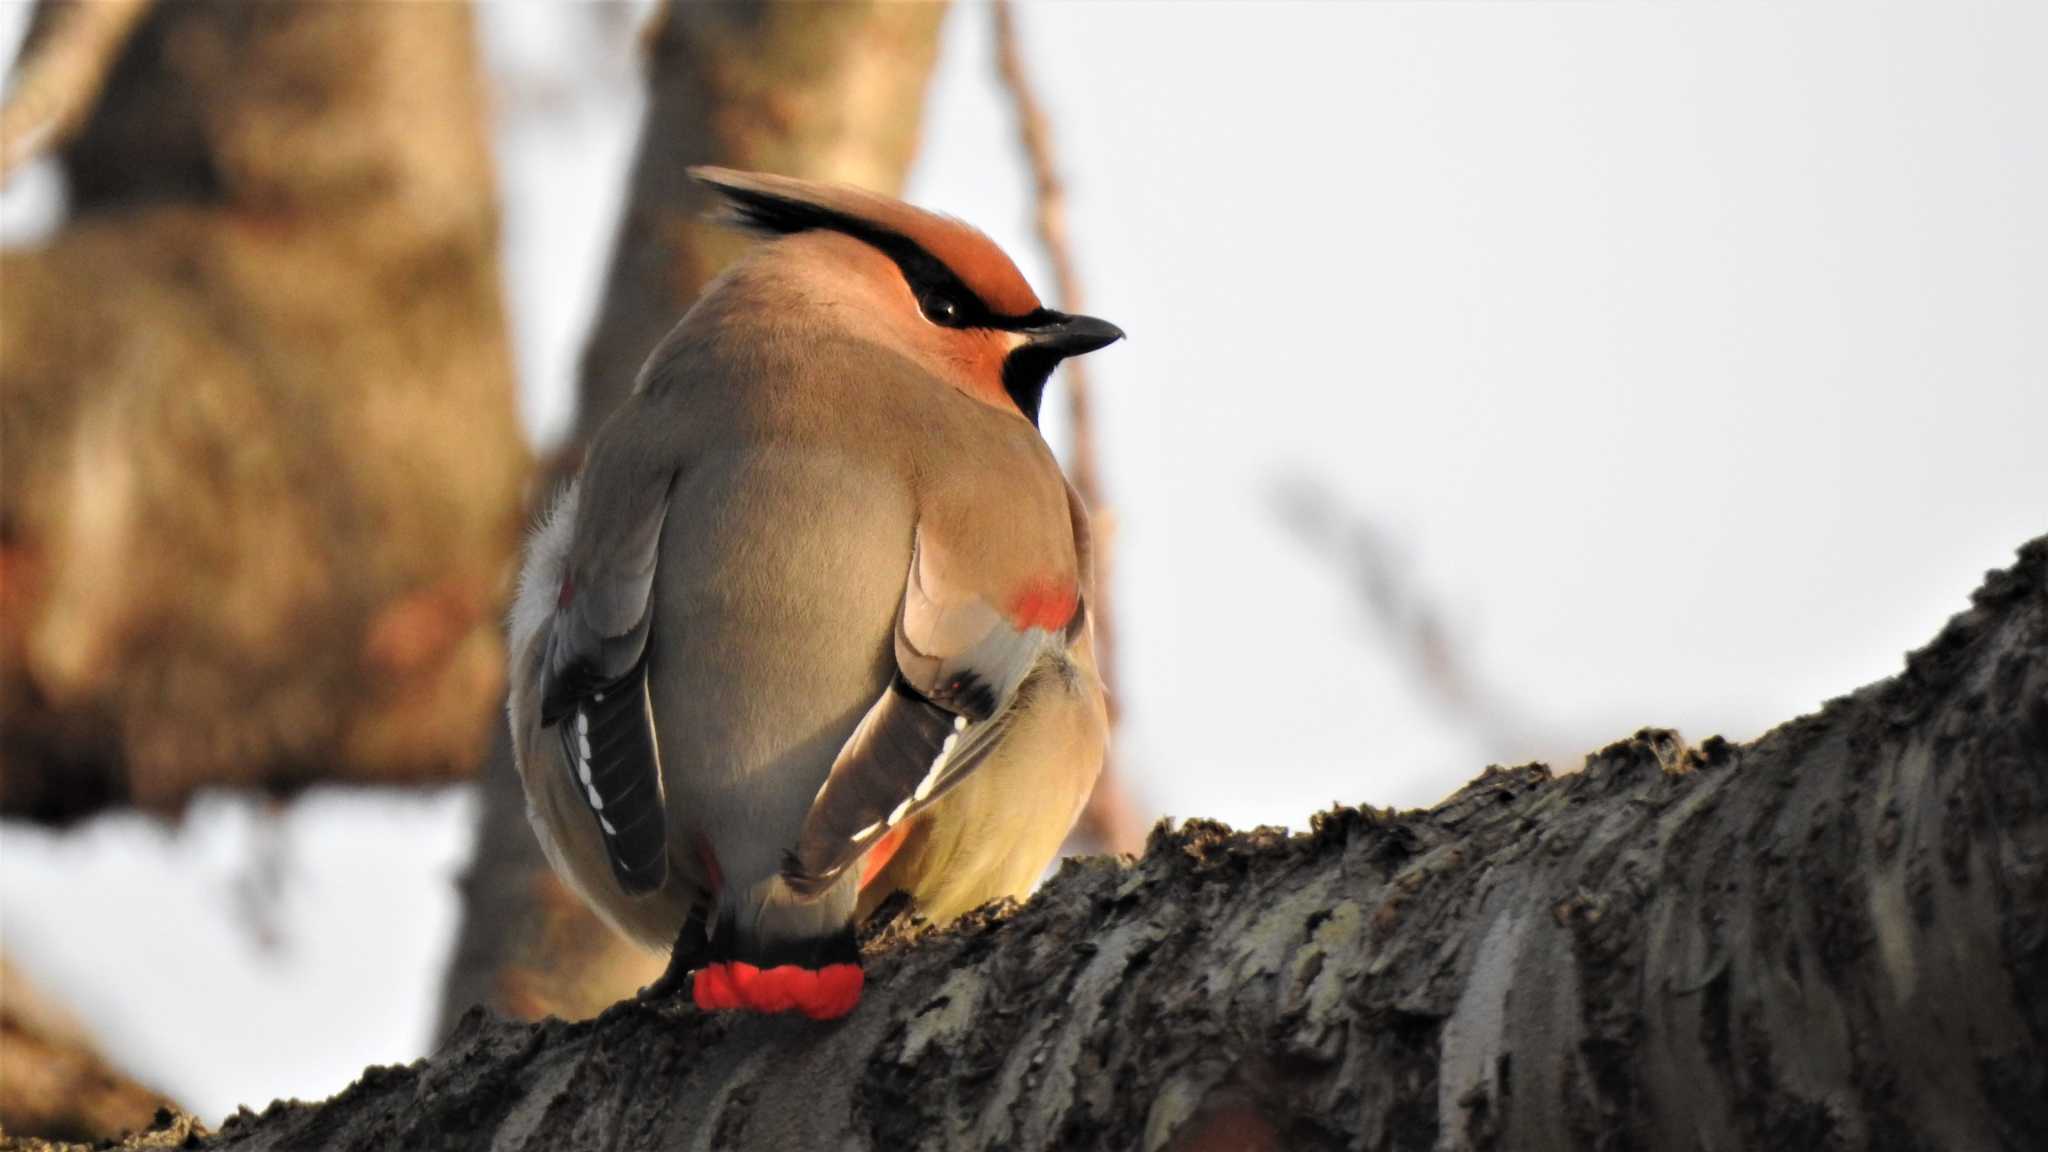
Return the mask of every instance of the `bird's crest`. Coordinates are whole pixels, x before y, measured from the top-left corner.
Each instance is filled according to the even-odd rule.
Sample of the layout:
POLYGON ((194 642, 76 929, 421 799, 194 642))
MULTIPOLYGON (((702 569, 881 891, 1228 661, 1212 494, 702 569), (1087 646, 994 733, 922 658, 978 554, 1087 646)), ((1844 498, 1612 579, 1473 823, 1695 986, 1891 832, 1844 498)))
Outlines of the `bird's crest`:
POLYGON ((1037 314, 1043 306, 1011 259, 987 236, 965 222, 849 185, 806 181, 773 175, 702 166, 689 169, 693 178, 723 194, 728 204, 726 223, 770 237, 820 229, 841 232, 876 247, 895 260, 914 283, 939 278, 955 280, 995 317, 1014 319, 1037 314))

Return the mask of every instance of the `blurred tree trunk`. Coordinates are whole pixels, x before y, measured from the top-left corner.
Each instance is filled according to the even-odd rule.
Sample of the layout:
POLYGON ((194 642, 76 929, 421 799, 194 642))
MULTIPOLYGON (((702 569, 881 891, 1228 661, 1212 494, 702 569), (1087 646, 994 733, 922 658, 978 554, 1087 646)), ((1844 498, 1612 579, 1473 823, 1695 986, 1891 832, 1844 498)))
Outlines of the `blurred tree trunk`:
MULTIPOLYGON (((574 472, 584 442, 629 390, 645 357, 695 300, 700 288, 749 242, 704 220, 711 201, 685 174, 690 165, 709 163, 898 190, 915 154, 925 89, 936 55, 943 4, 857 3, 853 4, 668 4, 648 32, 650 104, 600 314, 583 357, 577 430, 543 490, 574 472)), ((551 873, 526 822, 524 798, 502 732, 484 772, 477 854, 463 882, 464 920, 444 992, 444 1026, 478 1002, 520 1017, 590 1016, 658 975, 666 959, 635 948, 606 928, 551 873)))
POLYGON ((70 181, 71 218, 48 246, 0 255, 0 723, 0 814, 62 821, 117 802, 170 811, 205 784, 289 789, 309 780, 412 781, 467 775, 482 755, 503 675, 497 613, 520 524, 520 490, 530 463, 517 426, 499 279, 494 185, 470 10, 461 4, 164 4, 149 11, 115 60, 91 113, 57 152, 70 181))
POLYGON ((170 1107, 168 1099, 137 1084, 106 1063, 80 1025, 31 986, 13 964, 0 955, 0 1134, 85 1142, 119 1138, 126 1133, 148 1128, 159 1111, 170 1107))
POLYGON ((897 193, 917 151, 925 91, 937 54, 944 4, 883 3, 668 3, 649 32, 649 110, 601 311, 583 357, 577 435, 578 446, 627 395, 646 356, 694 301, 702 286, 752 242, 704 219, 712 200, 686 176, 692 165, 713 164, 849 183, 897 193))
POLYGON ((1155 832, 1143 861, 1072 860, 1021 910, 869 943, 869 993, 844 1022, 701 1016, 679 1002, 622 1004, 587 1023, 515 1023, 471 1013, 432 1059, 373 1071, 327 1104, 284 1104, 230 1123, 209 1146, 228 1149, 463 1147, 521 1150, 911 1148, 1735 1150, 2048 1148, 2048 537, 2033 542, 1897 674, 1739 747, 1714 739, 1693 751, 1668 731, 1645 730, 1590 757, 1581 773, 1495 768, 1425 813, 1335 809, 1294 837, 1269 828, 1239 835, 1207 821, 1155 832))

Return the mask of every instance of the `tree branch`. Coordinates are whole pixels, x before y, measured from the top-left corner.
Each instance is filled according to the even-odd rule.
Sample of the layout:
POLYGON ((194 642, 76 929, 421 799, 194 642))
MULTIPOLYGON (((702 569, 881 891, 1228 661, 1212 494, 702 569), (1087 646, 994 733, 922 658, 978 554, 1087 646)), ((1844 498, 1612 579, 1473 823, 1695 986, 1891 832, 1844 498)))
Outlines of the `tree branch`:
POLYGON ((446 1147, 532 1149, 1024 1147, 1250 1148, 1807 1149, 2040 1147, 2048 1134, 2048 537, 2028 544, 1903 671, 1741 746, 1644 729, 1561 777, 1538 765, 1489 771, 1434 809, 1407 813, 1341 808, 1315 818, 1310 833, 1233 832, 1205 820, 1155 832, 1141 862, 1074 858, 1021 910, 977 914, 952 930, 871 942, 869 998, 843 1023, 701 1017, 677 1004, 622 1003, 587 1023, 513 1024, 473 1011, 431 1060, 374 1070, 327 1104, 285 1104, 231 1121, 210 1146, 235 1149, 446 1147))

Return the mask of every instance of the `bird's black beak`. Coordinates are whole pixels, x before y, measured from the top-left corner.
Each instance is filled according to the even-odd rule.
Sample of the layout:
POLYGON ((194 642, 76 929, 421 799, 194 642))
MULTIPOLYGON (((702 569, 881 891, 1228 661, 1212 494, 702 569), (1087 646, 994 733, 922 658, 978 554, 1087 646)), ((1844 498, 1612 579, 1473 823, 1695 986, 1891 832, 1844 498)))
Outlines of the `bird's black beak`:
POLYGON ((1046 310, 1029 326, 1018 330, 1026 339, 1026 347, 1050 355, 1056 360, 1092 352, 1124 338, 1126 334, 1116 325, 1094 317, 1068 314, 1046 310))
POLYGON ((1114 324, 1092 317, 1067 314, 1043 308, 1025 319, 1005 326, 1025 339, 1006 356, 1002 372, 1004 387, 1023 414, 1036 426, 1044 389, 1051 373, 1063 359, 1097 350, 1125 337, 1125 333, 1114 324))

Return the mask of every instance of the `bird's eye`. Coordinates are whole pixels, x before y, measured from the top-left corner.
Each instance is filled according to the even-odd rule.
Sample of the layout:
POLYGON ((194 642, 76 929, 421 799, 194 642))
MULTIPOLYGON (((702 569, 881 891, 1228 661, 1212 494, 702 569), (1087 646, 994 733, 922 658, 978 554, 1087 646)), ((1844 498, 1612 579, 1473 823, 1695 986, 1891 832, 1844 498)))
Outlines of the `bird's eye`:
POLYGON ((942 293, 934 291, 925 293, 919 302, 924 315, 933 323, 948 327, 959 327, 962 323, 962 310, 954 300, 942 293))

